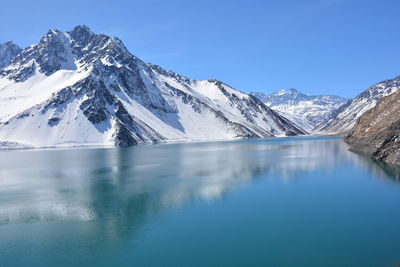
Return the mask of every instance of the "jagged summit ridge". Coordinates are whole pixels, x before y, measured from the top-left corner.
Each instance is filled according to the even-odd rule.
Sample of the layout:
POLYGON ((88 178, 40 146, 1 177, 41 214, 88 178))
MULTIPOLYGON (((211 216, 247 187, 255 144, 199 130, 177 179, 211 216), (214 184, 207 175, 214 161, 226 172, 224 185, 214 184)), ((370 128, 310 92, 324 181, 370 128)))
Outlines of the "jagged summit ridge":
POLYGON ((15 43, 11 41, 7 41, 7 42, 0 44, 0 70, 9 65, 15 56, 17 56, 22 50, 22 48, 15 44, 15 43))
POLYGON ((315 130, 318 133, 340 134, 345 133, 351 130, 355 124, 358 118, 362 115, 367 111, 374 107, 381 98, 393 93, 397 91, 400 87, 400 75, 392 79, 386 80, 375 84, 345 104, 340 107, 336 110, 324 121, 320 124, 318 126, 315 130))
POLYGON ((256 138, 300 134, 306 133, 302 129, 270 109, 254 97, 236 90, 224 83, 216 80, 194 80, 152 64, 147 64, 130 53, 120 39, 102 34, 95 34, 87 26, 78 26, 67 32, 52 29, 40 39, 39 43, 24 49, 13 58, 10 64, 0 71, 0 140, 20 143, 31 146, 90 145, 132 145, 141 143, 242 138, 256 138))

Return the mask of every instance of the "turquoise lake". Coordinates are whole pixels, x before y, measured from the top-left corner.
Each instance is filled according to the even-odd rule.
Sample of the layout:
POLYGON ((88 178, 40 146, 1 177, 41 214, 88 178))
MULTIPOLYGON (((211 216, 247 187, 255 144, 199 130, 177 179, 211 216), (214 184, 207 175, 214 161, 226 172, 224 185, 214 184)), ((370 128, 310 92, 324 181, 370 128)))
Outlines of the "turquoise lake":
POLYGON ((278 139, 139 146, 128 148, 85 148, 0 151, 0 266, 397 266, 400 262, 400 190, 399 175, 396 170, 381 166, 364 156, 348 151, 348 146, 339 138, 295 137, 278 139))

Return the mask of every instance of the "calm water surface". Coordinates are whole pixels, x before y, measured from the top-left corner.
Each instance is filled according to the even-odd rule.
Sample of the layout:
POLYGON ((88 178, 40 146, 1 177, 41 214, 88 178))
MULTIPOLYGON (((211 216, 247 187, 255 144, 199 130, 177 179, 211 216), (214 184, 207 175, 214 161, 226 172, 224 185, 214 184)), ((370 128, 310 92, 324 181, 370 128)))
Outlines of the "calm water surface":
POLYGON ((341 139, 323 138, 285 138, 266 140, 142 146, 130 148, 109 148, 9 151, 0 151, 0 266, 230 266, 234 265, 285 266, 395 266, 400 263, 400 186, 393 171, 381 167, 367 158, 348 151, 347 145, 341 139))

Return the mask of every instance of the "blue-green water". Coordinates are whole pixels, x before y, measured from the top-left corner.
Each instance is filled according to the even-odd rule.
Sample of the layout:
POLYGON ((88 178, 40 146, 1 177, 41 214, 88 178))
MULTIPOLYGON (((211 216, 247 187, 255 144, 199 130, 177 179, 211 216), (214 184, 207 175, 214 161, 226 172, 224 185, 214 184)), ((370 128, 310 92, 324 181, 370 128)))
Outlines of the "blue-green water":
POLYGON ((348 151, 347 145, 341 139, 323 138, 285 138, 268 140, 161 145, 121 148, 0 151, 0 266, 227 266, 250 265, 267 266, 394 266, 400 263, 400 184, 396 182, 395 173, 382 168, 367 158, 348 151))

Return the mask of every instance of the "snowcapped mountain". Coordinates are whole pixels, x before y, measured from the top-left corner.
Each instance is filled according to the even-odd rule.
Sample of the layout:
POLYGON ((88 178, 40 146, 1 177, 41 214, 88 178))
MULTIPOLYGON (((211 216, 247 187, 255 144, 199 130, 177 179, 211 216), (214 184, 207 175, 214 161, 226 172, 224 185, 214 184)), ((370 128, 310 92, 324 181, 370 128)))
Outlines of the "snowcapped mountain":
POLYGON ((309 95, 302 93, 295 89, 289 89, 285 90, 281 90, 272 94, 267 95, 263 93, 256 92, 250 93, 258 98, 268 106, 282 115, 286 117, 307 131, 313 130, 317 125, 323 121, 336 109, 348 101, 347 99, 333 95, 309 95))
POLYGON ((194 140, 209 140, 243 138, 255 138, 302 134, 306 133, 290 121, 270 109, 254 96, 243 93, 217 80, 196 80, 185 77, 152 64, 147 64, 130 53, 119 39, 95 33, 85 26, 79 26, 68 32, 50 30, 38 43, 21 51, 14 57, 9 65, 0 70, 0 141, 20 144, 33 147, 83 145, 132 145, 142 143, 194 140))
POLYGON ((355 124, 356 120, 363 114, 367 111, 374 107, 378 101, 383 97, 388 95, 396 91, 400 88, 400 76, 396 77, 396 78, 383 81, 372 86, 359 95, 336 110, 332 113, 330 117, 320 124, 315 130, 316 133, 331 134, 338 134, 347 132, 351 130, 355 124))
POLYGON ((0 44, 0 69, 1 69, 9 65, 14 57, 19 54, 22 50, 19 46, 15 44, 11 41, 7 41, 9 42, 1 43, 0 44))

